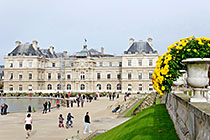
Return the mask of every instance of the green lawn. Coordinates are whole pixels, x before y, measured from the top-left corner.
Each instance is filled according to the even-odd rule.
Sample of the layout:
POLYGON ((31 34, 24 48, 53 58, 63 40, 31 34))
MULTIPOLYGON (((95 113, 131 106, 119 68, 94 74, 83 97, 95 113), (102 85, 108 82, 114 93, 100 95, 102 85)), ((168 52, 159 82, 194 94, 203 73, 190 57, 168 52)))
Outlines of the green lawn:
POLYGON ((168 114, 168 113, 164 104, 158 104, 150 107, 139 113, 128 121, 112 129, 107 132, 100 135, 94 138, 93 140, 179 140, 174 128, 174 126, 168 114))
POLYGON ((129 117, 132 116, 133 111, 141 104, 144 99, 143 97, 141 100, 140 98, 140 101, 129 110, 130 111, 126 113, 125 116, 125 117, 129 117))
POLYGON ((160 99, 157 95, 156 100, 156 104, 160 104, 160 99))

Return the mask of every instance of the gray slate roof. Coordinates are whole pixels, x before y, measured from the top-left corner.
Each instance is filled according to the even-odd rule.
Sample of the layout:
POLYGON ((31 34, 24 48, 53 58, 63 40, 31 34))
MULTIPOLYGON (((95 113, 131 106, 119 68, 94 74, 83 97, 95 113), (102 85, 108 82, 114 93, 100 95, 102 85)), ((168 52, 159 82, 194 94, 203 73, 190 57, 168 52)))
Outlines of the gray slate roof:
POLYGON ((12 52, 7 55, 12 56, 23 55, 28 56, 40 56, 43 54, 39 51, 37 51, 33 48, 32 44, 26 43, 24 44, 18 45, 12 52))
POLYGON ((134 43, 130 46, 128 50, 123 53, 127 54, 131 53, 132 54, 139 53, 144 53, 149 54, 154 53, 152 54, 157 54, 157 51, 153 49, 147 41, 140 41, 136 42, 132 42, 134 43))
POLYGON ((48 58, 55 58, 57 57, 56 54, 51 54, 50 50, 48 49, 39 49, 38 47, 36 51, 33 46, 31 45, 33 44, 26 43, 24 44, 18 45, 13 51, 8 54, 8 56, 16 56, 20 55, 25 56, 42 56, 48 58))

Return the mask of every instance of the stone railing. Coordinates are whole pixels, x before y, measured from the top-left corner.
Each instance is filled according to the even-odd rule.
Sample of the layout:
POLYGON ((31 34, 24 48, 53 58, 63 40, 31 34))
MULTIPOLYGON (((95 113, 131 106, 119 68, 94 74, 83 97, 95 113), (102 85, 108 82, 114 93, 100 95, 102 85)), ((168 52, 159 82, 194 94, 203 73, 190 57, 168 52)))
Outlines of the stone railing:
POLYGON ((167 103, 166 106, 169 114, 175 126, 176 131, 178 135, 181 140, 210 140, 210 103, 204 102, 206 103, 195 103, 189 102, 190 98, 190 97, 186 95, 181 91, 180 92, 182 93, 178 93, 174 94, 172 93, 168 95, 167 103))

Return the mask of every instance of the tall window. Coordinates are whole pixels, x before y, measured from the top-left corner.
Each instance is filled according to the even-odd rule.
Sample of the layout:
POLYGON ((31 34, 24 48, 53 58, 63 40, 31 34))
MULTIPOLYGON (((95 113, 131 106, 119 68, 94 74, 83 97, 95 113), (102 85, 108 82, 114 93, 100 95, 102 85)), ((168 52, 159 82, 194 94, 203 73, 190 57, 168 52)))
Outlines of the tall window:
POLYGON ((97 84, 96 88, 97 86, 97 90, 101 90, 101 84, 97 84))
POLYGON ((13 85, 9 85, 9 90, 12 91, 13 91, 13 85))
POLYGON ((81 90, 85 90, 85 85, 83 84, 81 84, 80 88, 81 90))
POLYGON ((51 73, 48 73, 48 80, 52 79, 51 78, 51 73))
POLYGON ((29 62, 29 68, 33 67, 32 66, 32 62, 29 62))
POLYGON ((153 84, 149 84, 149 91, 153 91, 153 84))
POLYGON ((112 66, 112 62, 109 62, 109 66, 111 67, 112 66))
POLYGON ((111 90, 111 84, 107 84, 107 90, 111 90))
POLYGON ((152 78, 153 73, 151 72, 149 72, 149 79, 153 79, 152 78))
POLYGON ((19 80, 23 80, 22 79, 23 76, 21 72, 19 75, 19 80))
POLYGON ((19 62, 19 66, 20 68, 23 67, 23 62, 19 62))
POLYGON ((52 67, 55 67, 55 63, 52 63, 52 67))
POLYGON ((128 91, 132 91, 132 85, 130 84, 128 84, 128 91))
POLYGON ((97 78, 98 80, 101 79, 101 74, 99 73, 97 73, 97 78))
POLYGON ((10 73, 10 80, 14 79, 13 78, 13 73, 10 73))
POLYGON ((13 68, 13 63, 10 63, 10 68, 13 68))
POLYGON ((69 84, 67 84, 67 90, 71 90, 71 85, 69 84))
POLYGON ((70 80, 71 79, 71 75, 69 74, 67 74, 67 79, 70 80))
POLYGON ((57 76, 58 80, 62 79, 61 78, 61 73, 58 73, 57 76))
POLYGON ((71 63, 71 67, 75 66, 74 65, 74 63, 71 63))
POLYGON ((119 67, 122 67, 122 62, 119 62, 119 67))
POLYGON ((117 77, 118 80, 121 79, 121 74, 119 73, 118 72, 117 77))
POLYGON ((150 58, 149 62, 149 66, 152 66, 153 64, 152 60, 150 58))
POLYGON ((117 84, 117 90, 121 90, 121 84, 117 84))
POLYGON ((81 72, 80 77, 81 80, 85 80, 85 72, 81 72))
POLYGON ((22 91, 22 85, 19 85, 19 91, 22 91))
POLYGON ((139 80, 142 79, 142 73, 140 71, 138 74, 138 78, 139 80))
POLYGON ((100 62, 99 65, 101 68, 103 66, 103 62, 100 62))
POLYGON ((132 60, 128 60, 128 66, 131 66, 132 64, 132 60))
POLYGON ((128 74, 128 79, 131 79, 132 77, 132 75, 130 71, 128 74))
POLYGON ((142 59, 139 59, 138 61, 138 65, 141 66, 142 66, 142 59))
POLYGON ((109 72, 107 75, 107 79, 111 79, 111 74, 109 72))
POLYGON ((139 91, 142 91, 142 84, 139 84, 139 91))
POLYGON ((61 84, 57 84, 57 90, 61 90, 61 84))
POLYGON ((48 90, 52 90, 52 85, 50 84, 48 84, 47 88, 48 90))
POLYGON ((32 78, 32 74, 33 73, 29 72, 29 80, 33 79, 32 78))
POLYGON ((32 91, 32 85, 29 85, 28 88, 29 91, 32 91))

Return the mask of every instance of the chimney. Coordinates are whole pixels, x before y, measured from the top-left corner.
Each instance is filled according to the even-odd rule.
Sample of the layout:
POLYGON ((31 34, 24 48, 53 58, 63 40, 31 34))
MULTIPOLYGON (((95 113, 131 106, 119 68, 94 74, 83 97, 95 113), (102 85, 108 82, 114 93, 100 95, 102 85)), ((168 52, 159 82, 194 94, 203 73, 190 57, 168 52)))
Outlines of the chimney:
POLYGON ((19 41, 14 42, 16 43, 16 46, 18 46, 22 43, 19 41))
POLYGON ((38 45, 37 47, 38 43, 35 39, 33 42, 32 40, 32 45, 35 50, 37 51, 38 49, 38 45))
POLYGON ((131 38, 129 40, 129 46, 131 46, 133 44, 134 40, 135 39, 131 38))
POLYGON ((105 54, 104 53, 104 49, 105 48, 101 47, 101 55, 105 54))
POLYGON ((51 54, 54 54, 54 47, 52 46, 51 45, 49 49, 51 54))
POLYGON ((147 40, 150 45, 151 47, 152 45, 152 38, 148 38, 147 40))
POLYGON ((67 55, 67 51, 63 51, 63 56, 66 57, 67 55))

